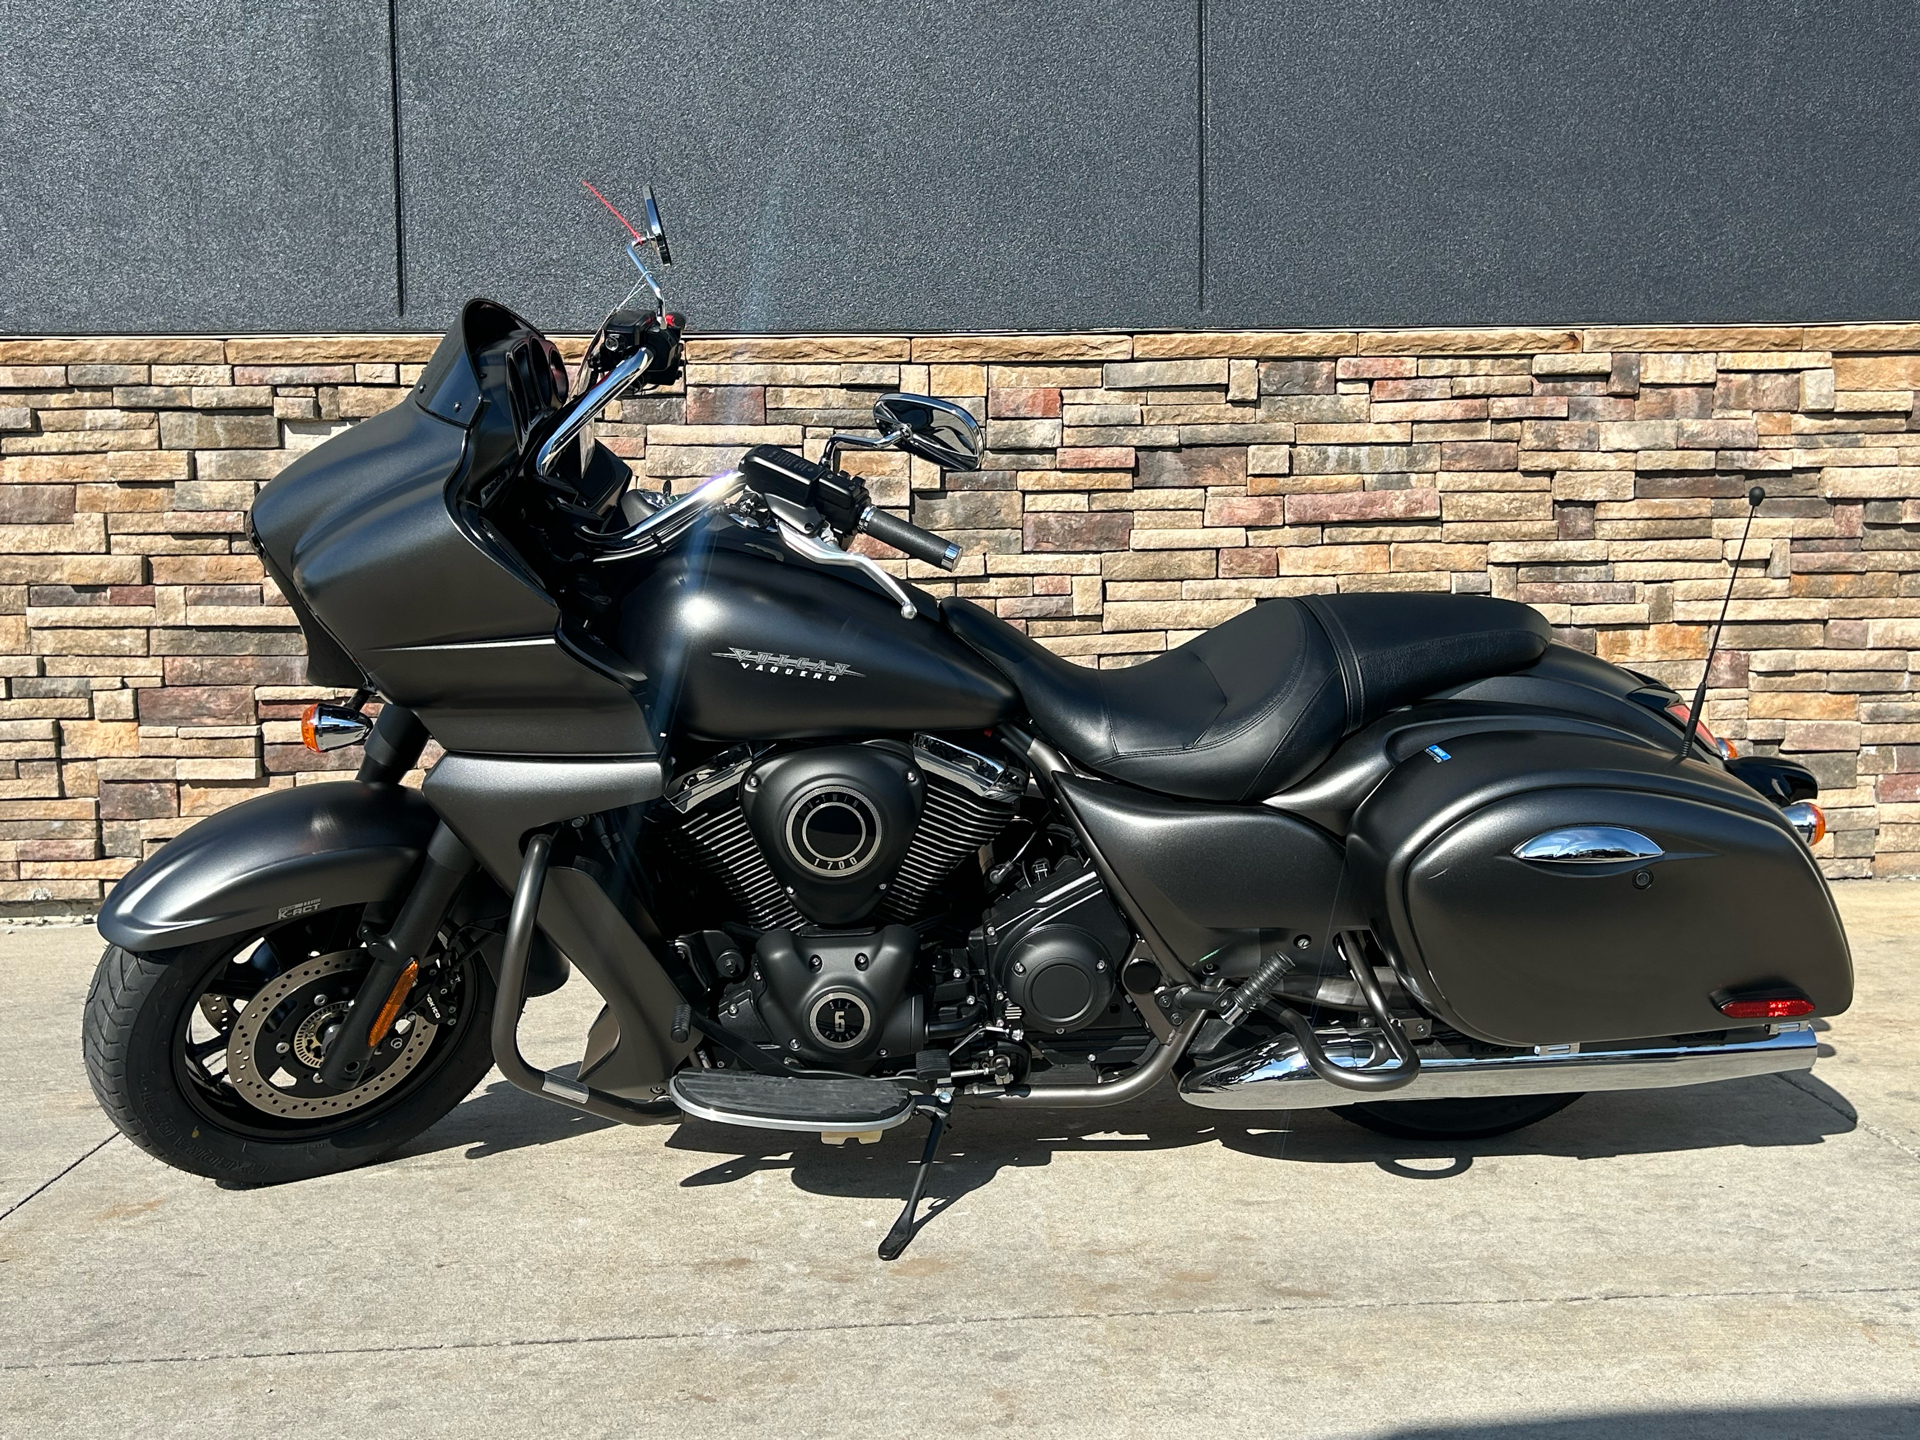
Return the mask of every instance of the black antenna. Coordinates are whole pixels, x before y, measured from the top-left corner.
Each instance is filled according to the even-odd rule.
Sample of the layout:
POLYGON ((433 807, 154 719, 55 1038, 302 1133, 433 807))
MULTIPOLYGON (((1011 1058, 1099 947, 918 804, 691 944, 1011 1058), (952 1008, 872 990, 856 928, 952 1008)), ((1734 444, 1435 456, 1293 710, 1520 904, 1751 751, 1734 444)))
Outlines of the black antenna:
POLYGON ((1746 493, 1749 509, 1721 610, 1710 644, 1702 674, 1688 713, 1678 758, 1685 760, 1690 752, 1696 728, 1701 724, 1701 711, 1704 704, 1712 664, 1715 657, 1738 576, 1738 569, 1744 558, 1744 551, 1754 518, 1766 495, 1763 488, 1756 484, 1746 493))

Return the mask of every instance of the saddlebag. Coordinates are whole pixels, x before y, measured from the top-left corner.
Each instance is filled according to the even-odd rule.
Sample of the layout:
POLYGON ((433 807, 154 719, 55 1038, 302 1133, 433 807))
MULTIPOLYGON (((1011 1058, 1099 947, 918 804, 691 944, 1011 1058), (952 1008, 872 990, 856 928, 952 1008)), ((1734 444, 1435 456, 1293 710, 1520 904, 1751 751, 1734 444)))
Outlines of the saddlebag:
POLYGON ((1841 1012, 1851 1002, 1852 972, 1846 940, 1829 891, 1811 855, 1775 806, 1718 768, 1637 742, 1575 734, 1507 731, 1458 737, 1416 753, 1396 767, 1358 810, 1349 839, 1350 864, 1376 933, 1408 988, 1436 1015, 1469 1036, 1509 1047, 1687 1035, 1730 1028, 1719 1004, 1739 997, 1805 996, 1819 1015, 1841 1012))

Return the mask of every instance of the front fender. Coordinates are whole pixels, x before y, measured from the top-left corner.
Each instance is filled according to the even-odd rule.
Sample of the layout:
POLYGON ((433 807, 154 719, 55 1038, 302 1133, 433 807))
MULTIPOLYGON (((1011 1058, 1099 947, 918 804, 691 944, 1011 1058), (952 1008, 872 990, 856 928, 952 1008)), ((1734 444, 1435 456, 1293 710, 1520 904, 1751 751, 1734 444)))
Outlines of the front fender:
POLYGON ((119 882, 98 915, 98 929, 109 942, 135 952, 161 950, 244 932, 334 907, 399 898, 435 828, 438 816, 418 792, 395 785, 343 781, 302 786, 261 795, 206 818, 170 842, 119 882))

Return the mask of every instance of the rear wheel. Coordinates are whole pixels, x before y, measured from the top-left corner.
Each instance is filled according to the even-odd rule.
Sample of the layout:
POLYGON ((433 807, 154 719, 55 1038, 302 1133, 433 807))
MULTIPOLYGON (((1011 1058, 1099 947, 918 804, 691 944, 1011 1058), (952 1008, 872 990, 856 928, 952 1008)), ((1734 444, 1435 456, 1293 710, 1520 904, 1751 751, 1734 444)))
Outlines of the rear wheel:
POLYGON ((494 996, 492 977, 478 958, 425 957, 419 981, 355 1087, 340 1093, 317 1083, 316 1073, 329 1029, 341 1023, 370 962, 354 939, 355 910, 327 912, 301 922, 149 956, 109 946, 87 997, 82 1046, 94 1092, 113 1121, 134 1143, 176 1168, 232 1183, 271 1184, 349 1169, 377 1158, 428 1128, 477 1085, 491 1063, 488 1035, 494 996))
POLYGON ((1581 1098, 1580 1092, 1542 1095, 1362 1103, 1338 1109, 1335 1113, 1356 1124, 1382 1134, 1405 1139, 1471 1139, 1486 1138, 1513 1132, 1553 1115, 1581 1098))

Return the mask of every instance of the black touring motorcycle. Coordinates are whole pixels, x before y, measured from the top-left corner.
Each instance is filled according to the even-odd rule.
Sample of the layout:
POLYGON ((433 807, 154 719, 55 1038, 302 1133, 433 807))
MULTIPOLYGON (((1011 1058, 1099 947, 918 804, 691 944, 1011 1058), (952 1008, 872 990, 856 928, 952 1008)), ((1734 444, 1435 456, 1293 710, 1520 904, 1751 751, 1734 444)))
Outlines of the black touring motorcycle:
POLYGON ((253 542, 306 632, 311 680, 355 694, 307 713, 312 748, 365 743, 357 778, 267 793, 198 823, 125 878, 99 916, 107 949, 86 1007, 84 1053, 98 1098, 128 1138, 173 1166, 231 1182, 283 1182, 365 1163, 427 1129, 496 1065, 517 1087, 616 1121, 680 1112, 723 1123, 868 1141, 917 1114, 933 1122, 910 1200, 880 1253, 900 1253, 952 1103, 1080 1107, 1121 1105, 1170 1082, 1194 1106, 1253 1111, 1327 1106, 1395 1136, 1486 1136, 1542 1119, 1586 1091, 1672 1086, 1811 1067, 1814 1018, 1850 1004, 1850 951, 1811 846, 1823 825, 1803 766, 1731 753, 1671 688, 1568 647, 1525 605, 1475 595, 1360 593, 1273 599, 1133 669, 1082 669, 963 598, 935 601, 851 546, 858 536, 948 570, 958 548, 875 507, 841 455, 893 448, 958 471, 980 463, 974 419, 946 401, 893 393, 874 405, 878 435, 831 435, 813 458, 765 445, 679 497, 632 487, 629 468, 585 432, 610 401, 681 377, 681 318, 664 309, 652 272, 669 258, 650 195, 647 234, 628 247, 643 281, 595 336, 572 387, 556 346, 500 304, 472 301, 406 401, 301 456, 257 498, 253 542), (532 1068, 515 1041, 524 1001, 564 984, 576 966, 605 1001, 573 1075, 532 1068), (446 750, 418 791, 400 785, 430 736, 446 750))

